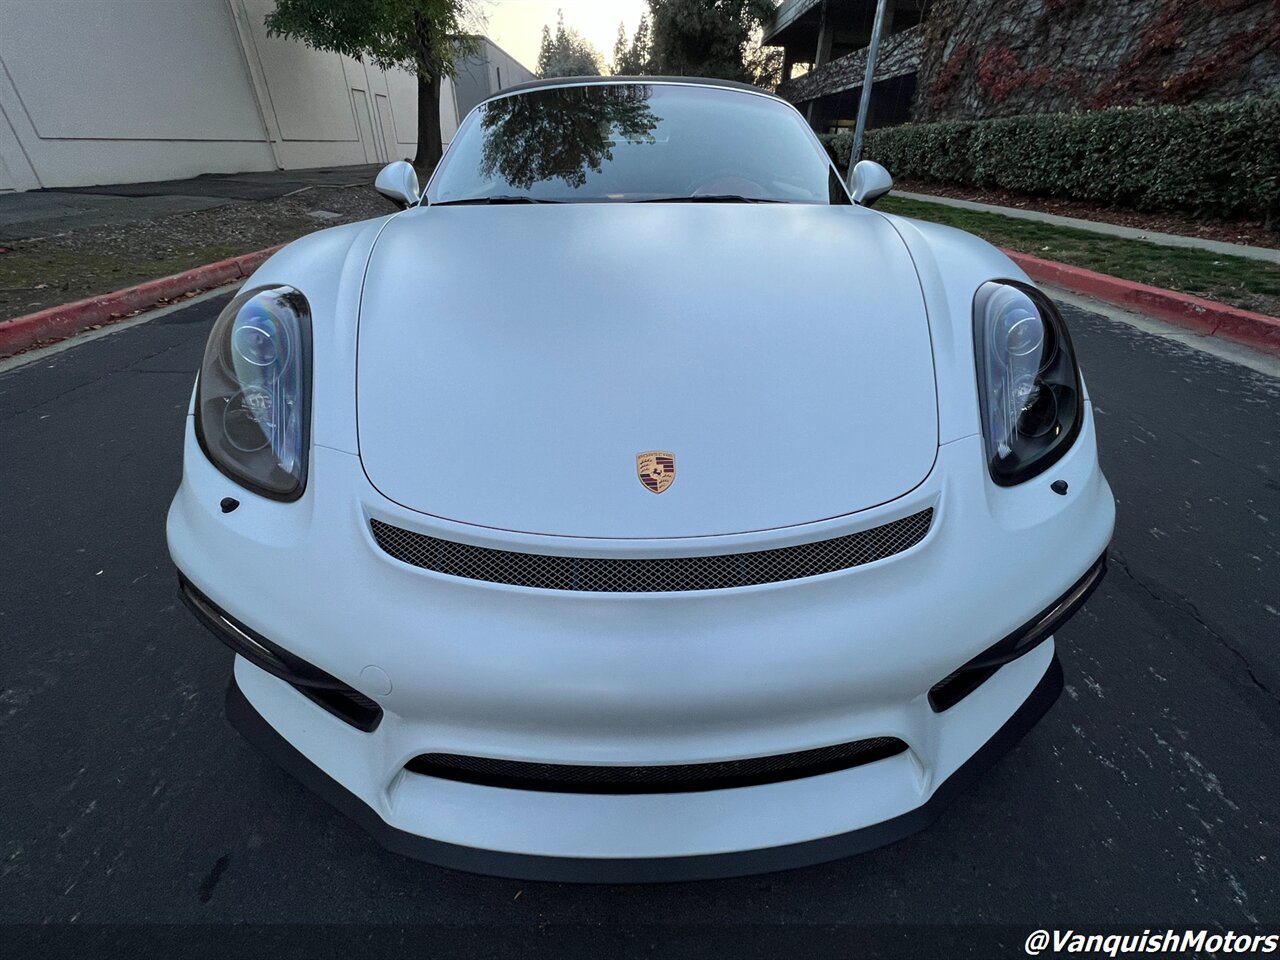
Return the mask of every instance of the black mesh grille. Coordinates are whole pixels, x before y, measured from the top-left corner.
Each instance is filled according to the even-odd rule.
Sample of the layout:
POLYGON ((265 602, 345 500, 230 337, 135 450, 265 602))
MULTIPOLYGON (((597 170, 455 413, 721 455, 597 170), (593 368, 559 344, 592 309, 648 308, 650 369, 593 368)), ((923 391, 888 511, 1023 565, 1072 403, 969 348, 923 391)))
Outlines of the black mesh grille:
POLYGON ((503 551, 444 540, 396 527, 375 519, 370 523, 378 545, 392 557, 417 567, 467 579, 544 589, 592 592, 655 592, 723 589, 792 580, 860 566, 901 552, 921 542, 930 529, 934 510, 930 508, 886 524, 833 539, 770 550, 722 555, 643 559, 568 557, 503 551))
POLYGON ((794 753, 701 764, 629 766, 574 765, 534 763, 450 754, 423 754, 406 764, 408 771, 439 778, 504 788, 557 792, 619 794, 688 792, 758 785, 830 773, 890 757, 908 749, 899 738, 879 737, 794 753))

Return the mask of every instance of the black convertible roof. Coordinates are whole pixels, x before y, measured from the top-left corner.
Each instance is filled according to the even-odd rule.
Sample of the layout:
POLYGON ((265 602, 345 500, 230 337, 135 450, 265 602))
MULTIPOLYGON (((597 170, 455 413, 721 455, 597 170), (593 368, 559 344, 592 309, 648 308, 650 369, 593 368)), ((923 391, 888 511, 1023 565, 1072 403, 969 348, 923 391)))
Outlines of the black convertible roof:
POLYGON ((776 96, 771 92, 749 84, 735 81, 719 79, 681 76, 588 76, 584 77, 561 77, 536 80, 510 86, 487 97, 484 102, 511 94, 542 88, 561 86, 604 85, 624 83, 641 84, 678 84, 708 86, 748 91, 769 96, 776 96))

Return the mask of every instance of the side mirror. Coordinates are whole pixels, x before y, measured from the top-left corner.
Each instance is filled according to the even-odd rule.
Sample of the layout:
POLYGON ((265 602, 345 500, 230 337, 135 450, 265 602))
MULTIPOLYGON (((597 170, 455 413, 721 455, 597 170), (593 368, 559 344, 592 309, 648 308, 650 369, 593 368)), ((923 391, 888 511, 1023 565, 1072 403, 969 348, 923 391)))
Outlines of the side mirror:
POLYGON ((852 198, 856 204, 869 207, 891 190, 893 181, 888 171, 878 163, 868 160, 861 160, 854 166, 851 181, 852 198))
POLYGON ((409 162, 401 160, 389 164, 380 171, 375 180, 375 189, 402 209, 418 204, 421 191, 415 170, 409 162))

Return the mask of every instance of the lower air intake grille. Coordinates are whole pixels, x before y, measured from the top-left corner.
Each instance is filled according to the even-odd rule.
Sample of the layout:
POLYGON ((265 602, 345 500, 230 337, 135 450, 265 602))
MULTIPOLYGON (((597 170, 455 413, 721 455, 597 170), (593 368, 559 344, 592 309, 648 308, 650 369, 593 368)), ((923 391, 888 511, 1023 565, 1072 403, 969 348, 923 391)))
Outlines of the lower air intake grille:
POLYGON ((444 540, 401 528, 373 519, 371 529, 379 546, 393 558, 420 568, 467 579, 552 590, 623 593, 693 591, 740 587, 798 579, 855 567, 897 554, 921 542, 930 529, 934 510, 930 508, 886 524, 833 539, 768 550, 724 555, 642 559, 595 558, 542 555, 498 550, 444 540))
POLYGON ((629 766, 572 765, 533 763, 451 754, 423 754, 410 761, 405 768, 414 773, 456 781, 504 788, 569 793, 610 794, 641 794, 691 792, 752 786, 825 774, 866 764, 899 754, 908 748, 902 740, 892 737, 878 737, 800 752, 704 764, 629 766))

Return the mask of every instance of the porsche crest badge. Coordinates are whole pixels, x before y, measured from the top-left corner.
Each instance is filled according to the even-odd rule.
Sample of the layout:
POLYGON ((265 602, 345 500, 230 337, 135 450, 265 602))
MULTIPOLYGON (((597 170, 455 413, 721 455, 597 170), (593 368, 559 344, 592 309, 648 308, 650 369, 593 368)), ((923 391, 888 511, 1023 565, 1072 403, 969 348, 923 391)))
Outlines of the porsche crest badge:
POLYGON ((638 476, 641 482, 647 489, 656 494, 661 494, 669 488, 675 479, 675 465, 674 454, 668 451, 649 451, 637 455, 636 459, 638 476))

